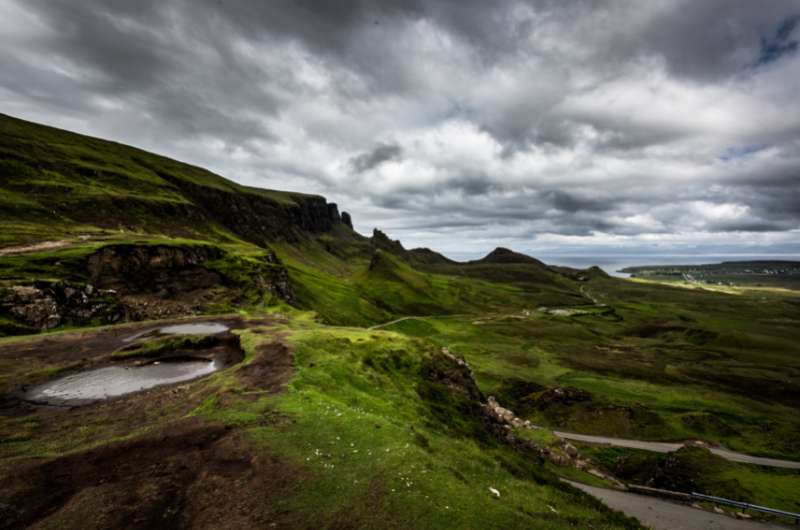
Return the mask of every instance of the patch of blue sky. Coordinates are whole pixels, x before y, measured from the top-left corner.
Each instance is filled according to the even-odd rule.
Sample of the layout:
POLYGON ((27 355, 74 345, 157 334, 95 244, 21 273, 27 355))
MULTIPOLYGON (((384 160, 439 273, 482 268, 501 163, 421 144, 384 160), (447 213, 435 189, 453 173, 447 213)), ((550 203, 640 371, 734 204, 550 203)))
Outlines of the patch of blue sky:
POLYGON ((755 66, 760 66, 777 61, 787 55, 795 54, 800 48, 800 41, 798 41, 798 24, 800 24, 800 15, 794 15, 783 20, 772 35, 764 36, 761 37, 761 52, 756 62, 755 66))
POLYGON ((767 148, 768 144, 749 144, 751 145, 739 146, 732 146, 727 148, 719 155, 719 159, 725 161, 731 161, 747 157, 767 148))

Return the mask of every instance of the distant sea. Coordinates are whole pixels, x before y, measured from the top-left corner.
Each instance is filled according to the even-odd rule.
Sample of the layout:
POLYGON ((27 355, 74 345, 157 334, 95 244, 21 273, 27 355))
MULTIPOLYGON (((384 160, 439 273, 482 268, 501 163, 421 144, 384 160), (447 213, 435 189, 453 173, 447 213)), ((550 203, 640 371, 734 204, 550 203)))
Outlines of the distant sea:
MULTIPOLYGON (((523 252, 550 265, 560 265, 579 269, 583 269, 596 265, 611 275, 619 277, 628 277, 630 274, 618 272, 622 269, 634 266, 657 265, 691 265, 719 263, 725 261, 752 261, 767 260, 800 261, 800 254, 721 254, 717 255, 687 254, 674 255, 670 254, 644 254, 584 256, 566 255, 540 254, 533 252, 523 252)), ((460 261, 465 261, 482 258, 483 254, 472 252, 446 252, 447 257, 460 261)))
POLYGON ((628 277, 629 273, 620 273, 621 269, 634 266, 657 265, 688 265, 713 264, 728 261, 760 261, 765 260, 800 261, 800 255, 757 255, 753 254, 741 255, 655 255, 621 255, 588 257, 556 255, 538 255, 537 258, 549 265, 559 265, 582 269, 596 265, 611 275, 619 277, 628 277))

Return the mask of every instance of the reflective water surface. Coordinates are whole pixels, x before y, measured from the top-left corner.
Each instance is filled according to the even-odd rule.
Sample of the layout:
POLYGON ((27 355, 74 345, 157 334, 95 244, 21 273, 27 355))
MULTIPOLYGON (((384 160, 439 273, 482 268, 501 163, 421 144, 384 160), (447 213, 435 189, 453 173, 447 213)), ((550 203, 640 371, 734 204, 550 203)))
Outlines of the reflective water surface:
POLYGON ((202 322, 200 323, 193 323, 179 324, 146 330, 133 335, 124 339, 124 342, 130 342, 143 337, 158 335, 210 335, 225 332, 231 328, 223 324, 214 322, 202 322))
POLYGON ((38 386, 27 392, 26 400, 56 404, 82 404, 123 395, 163 385, 186 381, 207 375, 223 368, 223 362, 217 361, 192 360, 156 362, 140 366, 111 366, 84 371, 53 380, 38 386))

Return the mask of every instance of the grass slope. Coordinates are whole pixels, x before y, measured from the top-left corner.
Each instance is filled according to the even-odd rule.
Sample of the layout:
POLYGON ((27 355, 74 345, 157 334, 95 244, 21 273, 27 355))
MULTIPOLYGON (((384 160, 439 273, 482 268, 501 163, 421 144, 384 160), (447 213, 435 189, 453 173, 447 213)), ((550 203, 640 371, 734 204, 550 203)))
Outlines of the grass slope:
MULTIPOLYGON (((549 499, 565 519, 555 518, 554 529, 598 517, 596 527, 619 524, 553 485, 546 469, 519 462, 511 452, 436 426, 429 405, 418 396, 419 367, 433 347, 446 346, 469 360, 482 391, 536 423, 563 430, 657 440, 703 439, 745 452, 800 460, 800 293, 791 290, 683 288, 609 278, 597 270, 575 271, 548 267, 533 259, 500 248, 482 260, 458 264, 426 249, 408 250, 379 232, 366 239, 340 223, 323 232, 292 229, 292 237, 258 241, 206 216, 200 224, 181 214, 195 206, 179 185, 264 197, 281 208, 304 202, 306 196, 246 189, 207 172, 134 149, 2 117, 0 143, 0 246, 63 238, 70 240, 63 248, 0 257, 0 282, 17 284, 42 279, 84 281, 86 256, 107 244, 211 245, 224 251, 223 257, 206 265, 228 278, 247 279, 273 250, 287 270, 295 296, 292 307, 270 305, 276 300, 248 298, 248 289, 219 286, 232 294, 216 311, 236 310, 255 315, 279 311, 290 316, 282 329, 296 349, 296 374, 285 397, 263 396, 244 387, 231 370, 199 383, 195 415, 241 429, 256 446, 302 468, 313 486, 286 500, 300 519, 316 504, 329 527, 342 521, 370 522, 382 509, 409 527, 417 521, 437 528, 449 520, 543 527, 549 499), (558 401, 547 391, 568 386, 584 392, 585 399, 558 401), (485 495, 489 484, 504 491, 499 502, 485 495), (291 421, 263 425, 274 412, 291 421), (97 218, 82 217, 95 203, 97 218), (363 329, 389 322, 382 331, 363 329)), ((37 426, 24 417, 3 420, 15 444, 3 445, 7 457, 55 455, 120 437, 98 424, 61 439, 39 440, 37 426)), ((41 361, 22 367, 4 359, 4 384, 53 374, 60 367, 41 361)), ((770 500, 767 481, 750 477, 747 488, 754 498, 770 500)), ((169 419, 187 412, 173 404, 146 417, 169 419)), ((263 338, 247 331, 244 336, 252 350, 263 338)), ((146 423, 125 426, 132 432, 148 428, 146 423)))
POLYGON ((71 236, 102 234, 121 231, 179 235, 218 240, 217 227, 207 218, 198 223, 187 222, 186 215, 197 208, 184 189, 194 187, 226 195, 254 196, 279 206, 295 206, 310 195, 244 187, 203 169, 120 144, 36 124, 0 114, 0 221, 4 225, 0 237, 0 245, 22 244, 71 236))

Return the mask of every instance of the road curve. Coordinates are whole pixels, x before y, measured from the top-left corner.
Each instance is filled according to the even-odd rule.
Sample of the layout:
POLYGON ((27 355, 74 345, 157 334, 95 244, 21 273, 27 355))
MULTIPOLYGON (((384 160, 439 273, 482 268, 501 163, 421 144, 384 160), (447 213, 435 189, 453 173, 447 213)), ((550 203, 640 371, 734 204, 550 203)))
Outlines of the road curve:
POLYGON ((644 525, 654 530, 781 530, 787 527, 755 521, 739 519, 648 496, 621 491, 590 486, 571 481, 566 482, 603 502, 607 506, 637 519, 644 525))
MULTIPOLYGON (((555 435, 565 439, 582 442, 608 445, 664 453, 676 451, 682 447, 684 443, 654 442, 589 435, 554 431, 555 435)), ((753 456, 716 447, 706 447, 713 453, 730 461, 772 467, 791 469, 800 469, 800 462, 753 456)))

